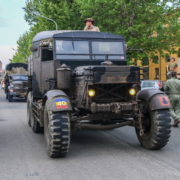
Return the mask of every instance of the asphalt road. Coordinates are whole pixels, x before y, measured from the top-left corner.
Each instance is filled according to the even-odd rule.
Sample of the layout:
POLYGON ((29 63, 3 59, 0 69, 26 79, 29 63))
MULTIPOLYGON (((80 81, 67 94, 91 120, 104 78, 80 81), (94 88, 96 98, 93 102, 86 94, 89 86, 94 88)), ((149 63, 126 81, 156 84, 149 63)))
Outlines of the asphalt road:
POLYGON ((51 159, 47 156, 43 134, 34 134, 27 124, 26 115, 26 103, 21 101, 9 103, 5 99, 4 93, 0 90, 0 180, 24 180, 28 179, 37 180, 162 180, 180 180, 180 128, 172 129, 172 135, 169 143, 164 149, 157 151, 151 151, 143 149, 139 144, 134 129, 130 127, 126 127, 109 131, 82 131, 73 136, 72 139, 71 149, 67 157, 62 159, 51 159))

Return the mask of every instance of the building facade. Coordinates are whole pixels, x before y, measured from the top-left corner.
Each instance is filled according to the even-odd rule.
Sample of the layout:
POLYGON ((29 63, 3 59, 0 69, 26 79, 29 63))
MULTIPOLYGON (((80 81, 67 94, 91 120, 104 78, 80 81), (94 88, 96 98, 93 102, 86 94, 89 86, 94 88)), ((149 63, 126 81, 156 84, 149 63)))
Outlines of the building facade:
POLYGON ((174 57, 176 60, 177 65, 178 63, 177 73, 180 73, 180 47, 176 48, 177 53, 173 54, 168 54, 168 52, 164 52, 165 56, 164 55, 156 54, 158 55, 154 57, 154 59, 147 58, 146 60, 138 60, 137 62, 137 66, 142 67, 143 71, 142 69, 143 76, 142 79, 157 80, 166 81, 167 79, 167 67, 169 63, 171 57, 174 57))

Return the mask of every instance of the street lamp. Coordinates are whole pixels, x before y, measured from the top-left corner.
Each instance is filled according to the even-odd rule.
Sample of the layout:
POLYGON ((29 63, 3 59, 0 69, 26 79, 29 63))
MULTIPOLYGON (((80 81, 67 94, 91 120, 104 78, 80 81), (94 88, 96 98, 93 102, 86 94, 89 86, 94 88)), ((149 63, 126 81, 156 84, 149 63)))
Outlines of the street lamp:
MULTIPOLYGON (((23 52, 20 53, 26 57, 24 58, 27 58, 27 54, 23 52)), ((10 48, 16 53, 17 51, 18 50, 14 48, 10 48)))
POLYGON ((10 48, 15 52, 18 51, 14 48, 10 48))
MULTIPOLYGON (((35 11, 30 12, 35 15, 50 21, 54 23, 56 28, 56 30, 58 30, 58 26, 56 21, 52 19, 42 15, 35 11)), ((28 9, 24 8, 22 9, 26 10, 28 9)))
POLYGON ((50 21, 54 23, 56 28, 56 30, 58 30, 58 26, 55 20, 52 19, 39 14, 38 12, 33 12, 33 14, 40 17, 50 21))

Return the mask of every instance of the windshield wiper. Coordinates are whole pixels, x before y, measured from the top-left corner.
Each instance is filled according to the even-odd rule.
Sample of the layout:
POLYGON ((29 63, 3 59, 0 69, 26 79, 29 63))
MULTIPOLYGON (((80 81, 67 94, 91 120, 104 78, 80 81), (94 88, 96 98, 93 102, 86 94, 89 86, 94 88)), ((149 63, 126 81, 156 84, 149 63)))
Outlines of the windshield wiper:
POLYGON ((75 51, 74 41, 72 41, 73 52, 74 51, 75 51))

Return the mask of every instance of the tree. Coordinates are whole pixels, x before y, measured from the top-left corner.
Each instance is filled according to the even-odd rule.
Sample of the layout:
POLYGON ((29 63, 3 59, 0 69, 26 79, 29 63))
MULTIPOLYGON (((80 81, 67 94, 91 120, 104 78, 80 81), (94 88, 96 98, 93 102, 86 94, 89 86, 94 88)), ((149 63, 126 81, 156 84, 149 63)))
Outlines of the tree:
POLYGON ((14 56, 13 57, 11 62, 27 62, 27 59, 30 54, 31 54, 30 50, 32 37, 33 37, 33 33, 31 32, 27 32, 25 33, 21 36, 17 42, 17 50, 14 56))
POLYGON ((111 32, 123 35, 126 39, 128 48, 136 50, 141 48, 141 51, 132 51, 129 53, 130 57, 145 57, 150 54, 154 55, 153 53, 157 51, 170 50, 171 52, 175 45, 179 44, 180 42, 179 34, 180 24, 177 23, 178 17, 180 17, 180 12, 177 8, 177 1, 170 1, 175 4, 171 6, 166 6, 169 1, 153 0, 132 0, 134 1, 126 0, 110 0, 76 0, 80 7, 80 12, 83 17, 94 17, 100 27, 101 31, 111 32), (158 36, 154 36, 157 32, 158 36), (168 26, 164 26, 168 24, 168 26))
POLYGON ((53 24, 52 26, 52 22, 48 21, 47 20, 37 16, 35 14, 33 15, 34 12, 36 12, 42 15, 55 20, 58 23, 59 29, 63 30, 64 29, 68 30, 69 29, 79 29, 79 25, 78 20, 80 16, 79 10, 76 3, 72 0, 32 0, 27 2, 25 10, 26 14, 25 17, 26 21, 31 25, 37 26, 39 24, 45 30, 54 30, 55 28, 53 24))
POLYGON ((55 29, 54 25, 49 21, 37 16, 32 12, 36 12, 42 15, 50 18, 56 21, 60 30, 67 29, 83 29, 84 24, 83 22, 85 18, 92 17, 96 20, 96 24, 99 26, 101 31, 114 33, 123 35, 125 37, 129 51, 128 54, 129 58, 143 58, 149 56, 149 55, 153 57, 157 51, 162 54, 164 50, 171 52, 175 51, 174 47, 180 45, 180 23, 177 21, 180 16, 179 1, 175 0, 132 0, 92 0, 28 0, 26 4, 25 17, 26 21, 31 25, 30 34, 34 34, 37 32, 45 30, 51 30, 55 29))

